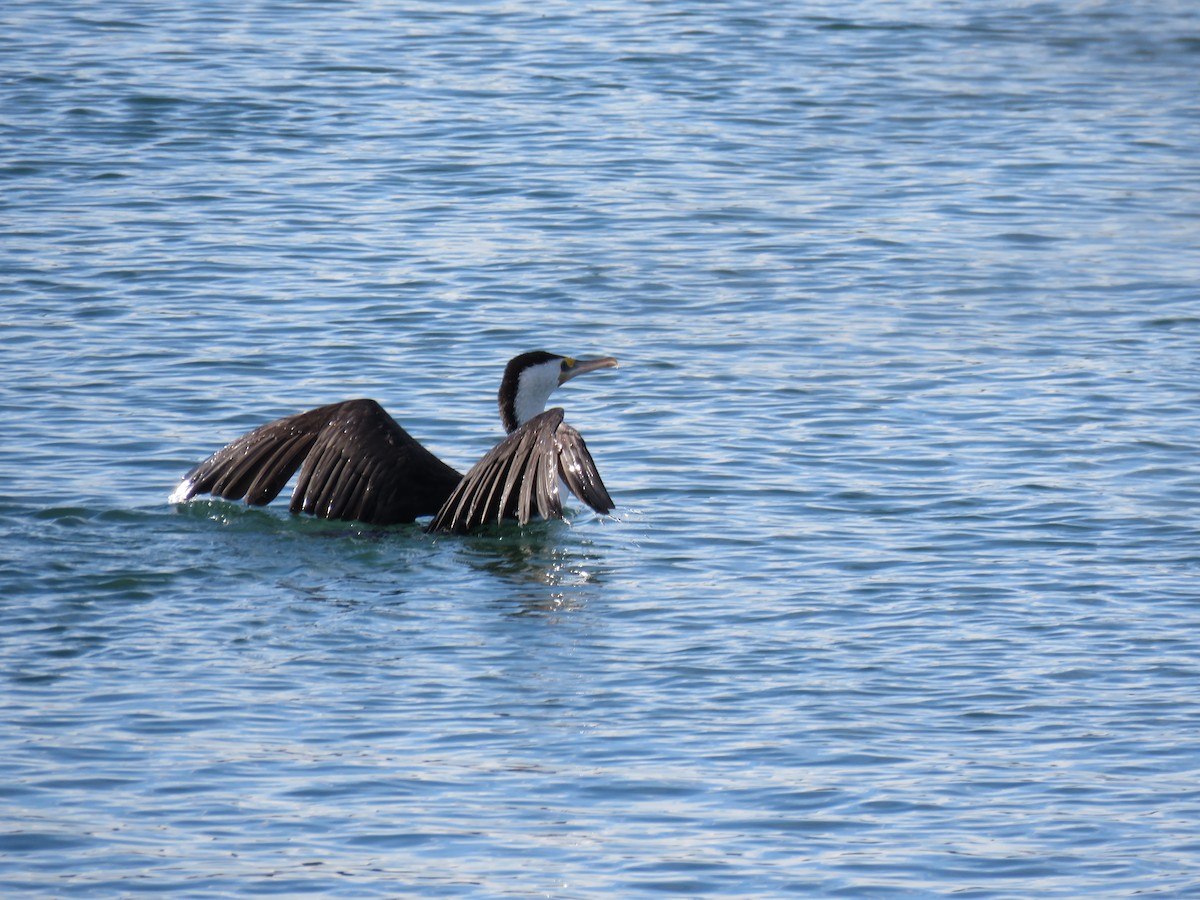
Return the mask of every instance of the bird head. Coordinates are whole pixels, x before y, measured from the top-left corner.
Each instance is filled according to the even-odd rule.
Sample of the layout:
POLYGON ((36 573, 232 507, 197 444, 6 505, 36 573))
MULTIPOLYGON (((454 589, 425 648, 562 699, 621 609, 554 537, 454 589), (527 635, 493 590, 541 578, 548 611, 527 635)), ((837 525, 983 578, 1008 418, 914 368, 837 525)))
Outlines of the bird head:
POLYGON ((510 433, 530 419, 544 411, 549 397, 556 388, 579 375, 599 369, 616 367, 618 363, 615 358, 576 359, 540 351, 531 351, 511 359, 506 367, 498 395, 500 414, 506 431, 510 433))

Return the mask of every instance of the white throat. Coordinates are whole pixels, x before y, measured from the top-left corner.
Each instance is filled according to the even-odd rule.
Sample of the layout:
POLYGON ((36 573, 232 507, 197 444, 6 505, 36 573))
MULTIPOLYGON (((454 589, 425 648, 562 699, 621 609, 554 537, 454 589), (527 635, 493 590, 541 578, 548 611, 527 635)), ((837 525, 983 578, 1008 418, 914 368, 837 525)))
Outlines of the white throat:
POLYGON ((559 359, 555 359, 529 368, 520 373, 514 404, 514 411, 517 421, 518 427, 544 411, 549 397, 558 386, 561 368, 559 359))

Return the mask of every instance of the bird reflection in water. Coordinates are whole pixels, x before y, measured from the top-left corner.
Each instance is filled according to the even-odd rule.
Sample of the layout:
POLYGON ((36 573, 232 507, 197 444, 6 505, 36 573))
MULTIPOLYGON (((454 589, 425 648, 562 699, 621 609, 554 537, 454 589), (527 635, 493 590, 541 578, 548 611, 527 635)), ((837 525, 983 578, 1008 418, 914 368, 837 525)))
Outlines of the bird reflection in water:
POLYGON ((563 543, 563 525, 553 522, 539 523, 519 529, 513 526, 502 526, 493 532, 471 536, 460 543, 457 554, 460 560, 478 572, 496 580, 509 590, 498 589, 495 594, 505 606, 517 605, 516 615, 538 615, 582 609, 595 597, 606 573, 604 557, 590 541, 563 543))

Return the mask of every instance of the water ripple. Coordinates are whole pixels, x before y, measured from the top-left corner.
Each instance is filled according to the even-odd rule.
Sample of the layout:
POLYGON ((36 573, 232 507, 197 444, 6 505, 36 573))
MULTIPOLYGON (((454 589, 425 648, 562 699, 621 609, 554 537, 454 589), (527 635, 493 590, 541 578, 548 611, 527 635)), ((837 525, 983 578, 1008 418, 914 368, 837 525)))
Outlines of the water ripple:
POLYGON ((521 896, 1187 896, 1195 892, 1197 668, 1196 283, 1194 24, 1187 6, 836 4, 817 13, 738 1, 685 8, 667 4, 244 7, 13 1, 0 14, 3 344, 0 464, 0 670, 6 728, 0 736, 0 884, 6 896, 240 895, 521 896), (618 374, 561 393, 618 503, 617 514, 459 538, 314 521, 212 500, 168 508, 164 495, 199 456, 264 420, 348 396, 377 396, 411 432, 458 467, 468 465, 496 440, 495 379, 507 356, 530 347, 622 358, 618 374))

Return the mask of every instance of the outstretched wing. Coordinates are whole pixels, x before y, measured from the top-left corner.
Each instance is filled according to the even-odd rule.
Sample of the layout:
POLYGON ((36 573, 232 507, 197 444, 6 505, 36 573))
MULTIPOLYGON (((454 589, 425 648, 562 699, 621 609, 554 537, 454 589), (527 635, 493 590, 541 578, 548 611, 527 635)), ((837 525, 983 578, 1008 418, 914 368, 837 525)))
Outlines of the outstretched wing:
POLYGON ((531 419, 512 433, 481 459, 464 477, 427 527, 427 531, 465 533, 481 525, 514 518, 521 524, 527 523, 535 514, 546 519, 563 517, 559 485, 560 478, 577 497, 597 512, 609 513, 614 505, 606 490, 582 436, 563 420, 563 408, 552 408, 531 419))
POLYGON ((295 472, 301 470, 291 498, 291 511, 309 513, 323 518, 360 521, 382 525, 408 521, 437 512, 462 476, 423 447, 373 400, 359 399, 329 405, 268 423, 238 438, 192 469, 172 495, 171 502, 182 502, 200 493, 263 506, 276 497, 295 472))

